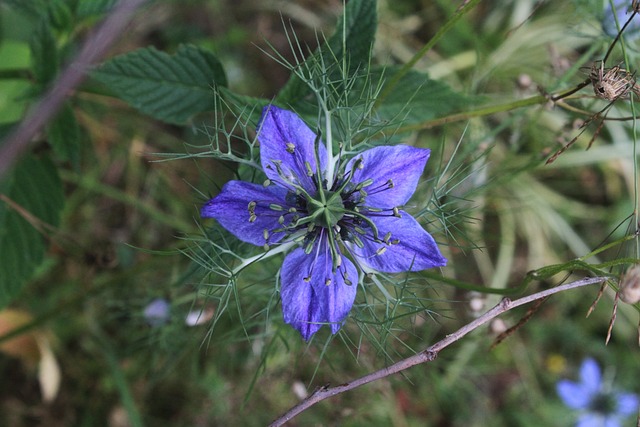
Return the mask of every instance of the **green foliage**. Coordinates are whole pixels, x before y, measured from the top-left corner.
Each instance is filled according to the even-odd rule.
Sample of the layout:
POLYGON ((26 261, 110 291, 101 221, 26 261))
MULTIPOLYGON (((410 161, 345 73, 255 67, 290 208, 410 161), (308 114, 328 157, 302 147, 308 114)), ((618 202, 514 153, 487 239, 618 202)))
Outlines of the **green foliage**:
POLYGON ((3 0, 3 2, 21 13, 37 20, 41 19, 45 20, 50 24, 57 29, 64 29, 69 28, 73 20, 73 15, 69 2, 65 0, 3 0))
POLYGON ((48 2, 45 0, 3 0, 3 3, 13 8, 21 13, 34 17, 42 17, 48 15, 48 2))
MULTIPOLYGON (((353 0, 348 2, 341 20, 337 26, 335 32, 317 52, 306 61, 313 63, 322 63, 328 73, 327 80, 339 79, 342 72, 351 76, 356 70, 368 69, 371 49, 373 44, 377 27, 376 0, 353 0), (346 69, 342 69, 346 63, 346 69)), ((282 105, 295 104, 312 93, 312 89, 306 81, 300 76, 299 72, 305 72, 292 68, 292 73, 288 82, 279 92, 276 101, 282 105)), ((300 46, 292 39, 291 42, 294 50, 299 50, 300 46)), ((298 51, 297 54, 304 56, 305 52, 298 51)))
MULTIPOLYGON (((401 121, 403 126, 421 123, 430 119, 443 116, 462 107, 472 104, 471 99, 458 92, 454 91, 445 83, 431 79, 425 74, 412 70, 403 76, 394 89, 377 108, 376 113, 381 119, 390 122, 401 121)), ((383 81, 381 92, 384 92, 390 77, 399 71, 399 67, 389 67, 383 68, 377 67, 371 70, 371 80, 375 82, 379 80, 383 81)))
POLYGON ((48 3, 48 11, 49 19, 53 27, 59 30, 64 30, 70 28, 73 24, 74 16, 73 18, 73 13, 70 7, 70 2, 67 0, 50 0, 48 3))
POLYGON ((227 85, 225 73, 218 59, 210 52, 192 45, 181 45, 175 55, 171 56, 154 48, 145 48, 113 58, 91 73, 92 77, 104 84, 117 96, 143 112, 159 120, 179 124, 184 123, 195 114, 212 110, 214 103, 214 87, 227 85))
POLYGON ((101 14, 109 11, 117 2, 117 0, 79 0, 77 4, 76 13, 78 17, 88 17, 101 14))
POLYGON ((30 43, 32 63, 32 68, 35 79, 39 85, 43 87, 51 82, 55 77, 57 73, 59 64, 55 38, 50 24, 46 20, 41 19, 33 33, 30 43))
POLYGON ((80 157, 80 148, 81 130, 71 107, 68 102, 61 109, 57 116, 50 124, 47 134, 51 145, 58 159, 63 161, 70 162, 76 169, 79 165, 80 157))
POLYGON ((48 243, 44 236, 52 231, 52 227, 57 227, 64 200, 61 182, 56 169, 52 162, 45 157, 27 156, 20 161, 9 177, 0 182, 0 192, 6 199, 0 201, 0 283, 0 307, 4 307, 19 294, 27 281, 33 274, 35 269, 42 263, 48 243))
MULTIPOLYGON (((514 297, 562 282, 569 276, 602 275, 615 290, 624 267, 637 261, 636 218, 609 234, 638 205, 633 187, 637 179, 635 121, 610 119, 638 116, 629 99, 616 100, 600 130, 595 121, 582 128, 584 135, 552 165, 543 166, 544 158, 578 133, 570 124, 606 107, 588 88, 550 106, 548 92, 572 88, 585 77, 579 73, 612 42, 600 32, 601 1, 545 3, 508 1, 498 6, 472 0, 460 8, 450 2, 349 0, 338 23, 333 22, 342 2, 280 2, 282 15, 270 9, 272 3, 197 0, 148 2, 115 49, 131 51, 106 61, 74 92, 35 140, 30 152, 0 184, 0 308, 12 304, 29 310, 57 342, 53 352, 64 366, 63 388, 54 404, 43 404, 32 372, 1 353, 0 413, 11 415, 17 427, 34 424, 30 414, 44 414, 64 425, 91 424, 127 413, 131 425, 264 425, 300 399, 291 390, 346 382, 413 353, 451 333, 505 296, 514 297), (324 119, 330 117, 336 147, 351 155, 363 145, 405 143, 433 150, 423 182, 407 207, 433 233, 450 262, 446 270, 365 278, 353 311, 339 336, 323 331, 308 345, 283 323, 278 282, 281 254, 267 259, 261 249, 241 242, 216 224, 199 218, 198 208, 231 178, 263 182, 255 127, 263 107, 272 102, 300 113, 311 127, 325 132, 324 119), (147 325, 143 309, 152 298, 164 298, 172 304, 169 322, 160 328, 147 325), (191 309, 212 313, 210 323, 192 327, 183 321, 191 309), (137 110, 114 108, 114 96, 137 110), (180 161, 157 162, 157 151, 180 161), (591 150, 580 150, 599 131, 591 150), (207 113, 201 125, 193 116, 207 113), (216 46, 215 55, 202 46, 216 46)), ((476 333, 443 352, 431 365, 323 402, 295 419, 301 426, 326 424, 519 426, 554 425, 572 417, 555 396, 554 383, 575 374, 581 358, 590 354, 618 373, 615 386, 637 393, 636 343, 638 306, 619 303, 612 339, 606 348, 603 342, 611 317, 612 293, 605 293, 589 319, 583 317, 597 294, 596 286, 551 297, 538 312, 521 309, 502 316, 508 326, 532 317, 498 347, 490 348, 490 333, 476 333)), ((0 49, 0 133, 2 138, 47 88, 117 0, 1 0, 4 32, 0 49)), ((609 62, 634 72, 639 61, 636 41, 625 51, 615 48, 609 62)))

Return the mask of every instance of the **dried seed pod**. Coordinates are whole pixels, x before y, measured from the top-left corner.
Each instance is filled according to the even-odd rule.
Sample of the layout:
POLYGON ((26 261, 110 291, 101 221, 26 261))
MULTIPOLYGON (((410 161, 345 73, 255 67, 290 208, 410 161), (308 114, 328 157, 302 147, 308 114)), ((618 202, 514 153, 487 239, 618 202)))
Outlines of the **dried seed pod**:
POLYGON ((636 264, 629 268, 621 278, 619 294, 621 300, 629 304, 634 304, 640 302, 640 265, 636 264))
POLYGON ((595 95, 600 98, 612 102, 620 98, 628 97, 630 91, 634 89, 635 83, 635 75, 627 70, 622 68, 618 65, 611 68, 605 68, 602 61, 597 61, 592 64, 589 76, 592 83, 595 95))
POLYGON ((640 87, 636 83, 635 72, 631 72, 623 68, 618 65, 610 68, 604 68, 604 61, 594 61, 589 73, 589 77, 583 84, 591 83, 596 97, 603 99, 609 102, 606 106, 585 121, 579 134, 566 144, 547 160, 546 164, 552 163, 565 151, 572 146, 590 123, 596 121, 598 125, 587 147, 590 148, 604 126, 604 122, 611 106, 619 99, 629 98, 631 91, 640 97, 640 87))

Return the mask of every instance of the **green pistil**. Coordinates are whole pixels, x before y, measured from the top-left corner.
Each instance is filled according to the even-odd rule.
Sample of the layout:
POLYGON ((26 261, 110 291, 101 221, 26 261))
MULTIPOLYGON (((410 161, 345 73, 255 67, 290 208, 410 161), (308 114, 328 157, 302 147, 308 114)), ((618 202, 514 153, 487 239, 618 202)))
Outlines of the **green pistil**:
MULTIPOLYGON (((333 271, 337 270, 341 262, 340 253, 338 247, 338 243, 335 237, 336 233, 336 227, 338 223, 348 211, 346 210, 340 193, 326 190, 319 188, 316 198, 307 198, 307 208, 309 216, 305 219, 309 221, 309 226, 308 235, 314 235, 312 233, 314 226, 318 226, 326 230, 328 242, 328 246, 331 253, 333 271)), ((304 251, 310 250, 309 245, 304 251)))
POLYGON ((314 223, 324 228, 330 229, 337 225, 346 212, 342 199, 339 193, 323 190, 318 190, 318 199, 307 199, 307 208, 309 212, 309 217, 312 218, 314 223))

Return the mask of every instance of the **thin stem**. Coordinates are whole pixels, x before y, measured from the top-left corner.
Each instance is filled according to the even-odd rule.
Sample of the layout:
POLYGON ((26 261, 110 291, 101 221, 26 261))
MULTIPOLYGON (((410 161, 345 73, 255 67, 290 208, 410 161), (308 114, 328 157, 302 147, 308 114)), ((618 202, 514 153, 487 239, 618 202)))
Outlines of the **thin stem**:
POLYGON ((317 403, 328 398, 354 389, 361 386, 397 373, 414 366, 435 360, 439 352, 462 338, 466 335, 500 315, 517 307, 531 302, 545 298, 553 294, 606 281, 608 277, 594 277, 583 279, 536 293, 513 301, 507 298, 502 299, 497 305, 483 315, 419 353, 415 355, 402 360, 388 367, 366 375, 355 380, 333 387, 323 386, 314 391, 310 396, 273 422, 270 426, 275 427, 280 426, 317 403))
POLYGON ((457 113, 416 124, 406 126, 402 126, 397 129, 397 132, 408 132, 432 128, 453 122, 467 120, 471 118, 485 116, 501 112, 509 111, 529 106, 551 102, 565 98, 583 88, 589 84, 591 80, 586 80, 575 87, 555 94, 543 95, 539 95, 503 104, 489 106, 461 113, 457 113))
MULTIPOLYGON (((603 62, 605 64, 614 47, 617 42, 621 37, 621 36, 627 27, 631 22, 635 16, 637 12, 634 10, 633 11, 628 19, 620 30, 616 36, 614 40, 609 47, 604 57, 603 62)), ((617 18, 615 8, 614 6, 613 10, 615 19, 617 25, 617 18)))
POLYGON ((398 128, 398 132, 405 132, 414 131, 431 128, 453 122, 465 120, 475 117, 479 117, 512 110, 538 104, 542 104, 549 101, 549 97, 542 95, 536 96, 504 104, 485 107, 475 110, 455 114, 419 123, 398 128))

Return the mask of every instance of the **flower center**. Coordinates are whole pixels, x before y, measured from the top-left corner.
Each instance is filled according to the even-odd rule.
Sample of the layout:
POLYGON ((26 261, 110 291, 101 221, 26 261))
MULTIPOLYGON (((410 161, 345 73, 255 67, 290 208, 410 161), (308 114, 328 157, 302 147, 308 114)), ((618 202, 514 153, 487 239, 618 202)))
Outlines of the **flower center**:
POLYGON ((315 224, 325 228, 332 228, 341 220, 345 213, 345 207, 341 196, 339 192, 335 192, 322 189, 319 189, 317 197, 308 200, 307 206, 310 216, 315 224))
POLYGON ((590 403, 589 407, 594 411, 605 415, 614 413, 616 411, 617 403, 614 396, 610 394, 600 393, 594 397, 590 403))

